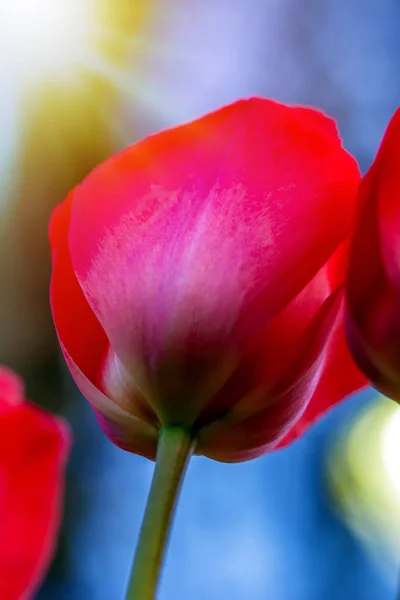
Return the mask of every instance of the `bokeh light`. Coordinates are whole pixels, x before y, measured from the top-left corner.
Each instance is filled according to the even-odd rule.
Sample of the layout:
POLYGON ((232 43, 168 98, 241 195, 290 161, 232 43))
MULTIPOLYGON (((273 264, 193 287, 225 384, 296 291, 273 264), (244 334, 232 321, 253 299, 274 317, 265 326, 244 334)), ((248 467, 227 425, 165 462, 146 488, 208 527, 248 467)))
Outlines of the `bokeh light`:
POLYGON ((39 77, 54 77, 59 78, 70 77, 76 67, 84 61, 90 23, 88 3, 83 0, 14 0, 10 2, 2 2, 0 9, 0 21, 2 25, 2 35, 0 39, 0 50, 2 55, 7 57, 7 61, 10 74, 22 78, 27 82, 31 82, 39 77))
POLYGON ((338 439, 329 463, 329 475, 330 485, 338 507, 348 524, 365 546, 382 570, 390 578, 397 577, 398 559, 400 555, 400 473, 398 463, 400 448, 400 406, 385 397, 379 397, 366 408, 338 439))
POLYGON ((393 485, 393 490, 397 495, 399 504, 400 506, 400 471, 399 467, 400 447, 400 407, 393 406, 393 410, 382 432, 382 455, 385 468, 390 481, 393 485))

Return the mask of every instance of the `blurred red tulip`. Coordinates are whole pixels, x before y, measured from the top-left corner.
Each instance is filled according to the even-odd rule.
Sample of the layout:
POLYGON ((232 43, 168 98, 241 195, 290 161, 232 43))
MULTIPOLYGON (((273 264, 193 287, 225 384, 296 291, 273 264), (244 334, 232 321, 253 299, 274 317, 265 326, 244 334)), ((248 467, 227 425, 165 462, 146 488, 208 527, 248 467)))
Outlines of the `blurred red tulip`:
POLYGON ((14 373, 4 367, 0 367, 0 561, 0 599, 5 600, 27 600, 32 598, 42 582, 54 553, 58 530, 60 525, 64 478, 64 470, 69 443, 69 431, 63 422, 25 400, 22 383, 14 373))
POLYGON ((197 437, 197 452, 222 461, 240 461, 255 457, 298 436, 319 414, 364 383, 346 348, 342 323, 342 260, 336 251, 351 229, 359 174, 356 162, 341 146, 334 122, 315 110, 282 105, 265 99, 250 99, 232 104, 198 120, 148 138, 106 161, 84 180, 54 212, 50 230, 53 259, 51 298, 54 319, 63 353, 77 385, 91 403, 105 432, 118 446, 154 459, 159 425, 183 424, 197 437))
POLYGON ((347 304, 346 327, 349 346, 358 365, 375 387, 384 394, 400 402, 400 109, 398 109, 388 127, 374 162, 362 181, 359 192, 359 202, 354 235, 352 240, 347 281, 347 304))

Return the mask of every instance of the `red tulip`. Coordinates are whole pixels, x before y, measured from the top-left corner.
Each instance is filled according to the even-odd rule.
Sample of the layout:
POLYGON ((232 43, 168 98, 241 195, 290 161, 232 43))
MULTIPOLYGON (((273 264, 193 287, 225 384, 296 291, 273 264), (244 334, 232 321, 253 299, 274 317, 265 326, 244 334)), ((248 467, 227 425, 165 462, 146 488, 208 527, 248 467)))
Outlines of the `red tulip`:
POLYGON ((33 598, 44 577, 54 552, 61 515, 65 462, 69 445, 69 432, 63 422, 25 400, 22 383, 16 375, 4 367, 0 367, 0 535, 0 599, 5 600, 26 600, 33 598))
POLYGON ((351 229, 359 173, 355 161, 341 146, 334 123, 316 110, 286 106, 260 98, 233 103, 196 121, 150 137, 106 161, 87 177, 54 212, 50 230, 53 259, 51 298, 53 315, 63 353, 77 385, 92 405, 105 432, 118 446, 154 459, 159 425, 184 424, 197 438, 196 452, 224 461, 239 461, 252 458, 297 437, 321 412, 364 383, 363 378, 353 364, 345 345, 342 324, 342 270, 337 249, 351 229))
POLYGON ((363 179, 359 190, 358 209, 354 235, 352 241, 347 282, 347 306, 346 327, 349 346, 358 365, 376 388, 386 395, 400 402, 400 108, 391 120, 374 163, 363 179))

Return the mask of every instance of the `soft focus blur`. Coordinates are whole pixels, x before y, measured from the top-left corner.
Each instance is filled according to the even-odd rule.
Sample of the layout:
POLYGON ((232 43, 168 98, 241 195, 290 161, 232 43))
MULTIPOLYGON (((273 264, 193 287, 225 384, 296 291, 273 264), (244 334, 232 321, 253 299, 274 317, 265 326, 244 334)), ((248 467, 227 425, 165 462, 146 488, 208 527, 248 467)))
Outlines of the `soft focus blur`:
MULTIPOLYGON (((154 465, 139 457, 131 456, 113 447, 101 432, 92 413, 61 368, 48 305, 49 256, 47 226, 52 207, 105 156, 147 134, 197 116, 241 96, 256 94, 321 108, 337 119, 346 147, 356 155, 363 170, 369 166, 390 115, 400 103, 400 5, 398 0, 302 0, 1 0, 0 5, 0 70, 2 92, 0 102, 0 361, 14 367, 27 378, 30 397, 56 411, 62 410, 74 428, 75 444, 69 474, 65 525, 57 558, 39 600, 117 600, 122 597, 154 465)), ((400 483, 393 456, 399 455, 400 415, 368 392, 344 403, 292 447, 247 464, 224 465, 198 458, 192 460, 181 500, 160 592, 160 600, 173 598, 251 600, 330 600, 394 600, 400 554, 400 483), (363 449, 374 447, 373 460, 363 449)))

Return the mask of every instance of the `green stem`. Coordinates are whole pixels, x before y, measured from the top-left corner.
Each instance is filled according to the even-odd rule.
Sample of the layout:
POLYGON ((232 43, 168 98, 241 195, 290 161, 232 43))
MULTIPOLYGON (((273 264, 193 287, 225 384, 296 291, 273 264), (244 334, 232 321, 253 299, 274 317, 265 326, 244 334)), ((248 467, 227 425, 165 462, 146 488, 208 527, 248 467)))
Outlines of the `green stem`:
POLYGON ((194 440, 186 429, 177 426, 161 428, 158 446, 156 464, 151 487, 134 560, 126 600, 153 600, 156 594, 158 582, 176 504, 187 465, 194 449, 194 440))

